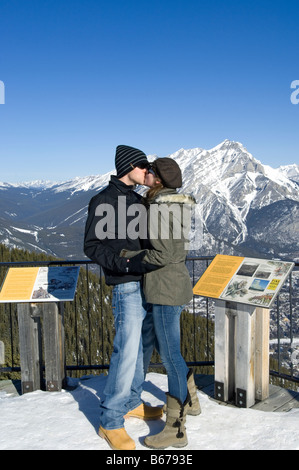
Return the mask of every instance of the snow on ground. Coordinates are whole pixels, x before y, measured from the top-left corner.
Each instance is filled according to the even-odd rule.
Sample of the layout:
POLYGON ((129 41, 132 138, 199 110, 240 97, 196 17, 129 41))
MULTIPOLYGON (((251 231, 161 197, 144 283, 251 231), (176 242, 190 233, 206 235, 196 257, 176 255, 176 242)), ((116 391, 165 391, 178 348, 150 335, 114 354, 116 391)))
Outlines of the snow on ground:
MULTIPOLYGON (((87 376, 80 379, 69 379, 68 384, 77 388, 60 392, 51 392, 37 391, 20 396, 12 396, 4 392, 0 392, 0 450, 110 450, 106 442, 97 435, 99 424, 98 406, 107 377, 103 374, 98 376, 87 376)), ((299 450, 299 409, 294 409, 288 412, 274 413, 223 406, 212 400, 202 392, 198 392, 203 412, 199 417, 187 416, 187 432, 189 443, 183 450, 299 450)), ((148 450, 143 444, 145 435, 158 433, 164 426, 164 420, 146 422, 133 418, 127 419, 125 425, 128 433, 136 441, 136 450, 148 450)), ((165 400, 165 391, 167 391, 167 376, 150 372, 147 376, 143 394, 144 401, 153 405, 162 405, 165 400)))

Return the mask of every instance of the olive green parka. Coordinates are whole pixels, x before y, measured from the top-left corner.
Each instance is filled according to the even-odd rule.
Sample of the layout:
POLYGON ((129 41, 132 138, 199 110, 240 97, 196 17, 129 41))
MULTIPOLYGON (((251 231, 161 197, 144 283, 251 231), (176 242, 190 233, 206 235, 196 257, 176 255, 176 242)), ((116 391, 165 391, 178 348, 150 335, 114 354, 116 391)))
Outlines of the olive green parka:
MULTIPOLYGON (((189 273, 186 266, 186 258, 189 246, 189 242, 188 238, 191 224, 191 208, 196 202, 193 196, 177 193, 175 189, 163 188, 154 199, 150 200, 148 204, 148 215, 147 219, 149 238, 153 249, 148 249, 142 261, 150 264, 161 266, 161 268, 144 275, 144 292, 147 303, 165 305, 184 305, 192 299, 193 292, 189 273)), ((139 253, 130 251, 123 250, 122 256, 131 257, 139 253)))

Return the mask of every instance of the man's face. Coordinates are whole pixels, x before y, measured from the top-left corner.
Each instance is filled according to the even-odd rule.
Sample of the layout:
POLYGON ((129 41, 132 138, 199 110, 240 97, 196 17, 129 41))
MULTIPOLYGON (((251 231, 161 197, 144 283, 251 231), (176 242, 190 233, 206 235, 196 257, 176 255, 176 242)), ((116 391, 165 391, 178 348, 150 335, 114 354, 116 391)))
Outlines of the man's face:
POLYGON ((148 166, 147 166, 144 164, 138 164, 134 166, 133 169, 128 175, 132 183, 133 184, 145 185, 145 179, 148 172, 148 166))

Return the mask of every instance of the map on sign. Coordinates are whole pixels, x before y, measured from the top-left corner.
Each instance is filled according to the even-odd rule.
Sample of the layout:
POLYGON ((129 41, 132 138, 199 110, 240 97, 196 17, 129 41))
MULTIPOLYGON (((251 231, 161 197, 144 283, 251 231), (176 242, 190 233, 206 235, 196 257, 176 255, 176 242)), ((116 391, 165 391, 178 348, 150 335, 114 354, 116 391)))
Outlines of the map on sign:
POLYGON ((1 288, 0 295, 0 303, 27 302, 46 302, 69 301, 74 299, 79 273, 79 267, 60 266, 58 267, 47 267, 9 268, 1 288))
POLYGON ((271 260, 222 255, 216 255, 212 262, 196 284, 193 289, 193 293, 197 295, 220 299, 224 300, 270 308, 274 300, 294 266, 294 263, 277 260, 271 260))

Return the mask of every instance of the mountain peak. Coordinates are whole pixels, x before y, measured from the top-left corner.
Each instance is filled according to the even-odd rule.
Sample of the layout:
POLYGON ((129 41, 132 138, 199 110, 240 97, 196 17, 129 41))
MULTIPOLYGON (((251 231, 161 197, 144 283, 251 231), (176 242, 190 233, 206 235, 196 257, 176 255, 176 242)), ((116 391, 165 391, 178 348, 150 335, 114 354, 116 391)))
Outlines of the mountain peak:
MULTIPOLYGON (((193 194, 197 202, 197 207, 204 230, 202 246, 197 253, 206 255, 219 253, 236 254, 254 248, 254 254, 274 254, 279 257, 282 252, 293 258, 299 254, 298 235, 299 219, 299 185, 293 180, 299 173, 299 167, 294 165, 275 169, 263 164, 252 156, 240 142, 227 139, 209 150, 200 148, 186 149, 182 148, 170 155, 180 166, 183 177, 183 186, 180 191, 193 194)), ((10 184, 6 183, 0 184, 1 196, 0 202, 1 216, 0 241, 9 245, 44 251, 59 257, 74 257, 78 259, 82 256, 82 237, 90 198, 109 183, 110 176, 116 172, 112 170, 106 174, 73 178, 65 182, 55 183, 40 181, 30 183, 10 184)), ((158 156, 149 154, 148 161, 152 161, 158 156)), ((140 186, 137 192, 144 192, 144 187, 140 186)))
POLYGON ((228 139, 226 139, 211 149, 209 150, 217 150, 222 149, 233 148, 234 149, 239 148, 243 150, 247 151, 243 145, 243 144, 237 141, 233 141, 228 139))
POLYGON ((288 165, 285 165, 281 166, 276 170, 278 170, 284 174, 285 176, 291 180, 296 182, 299 183, 299 165, 297 164, 292 164, 288 165))

